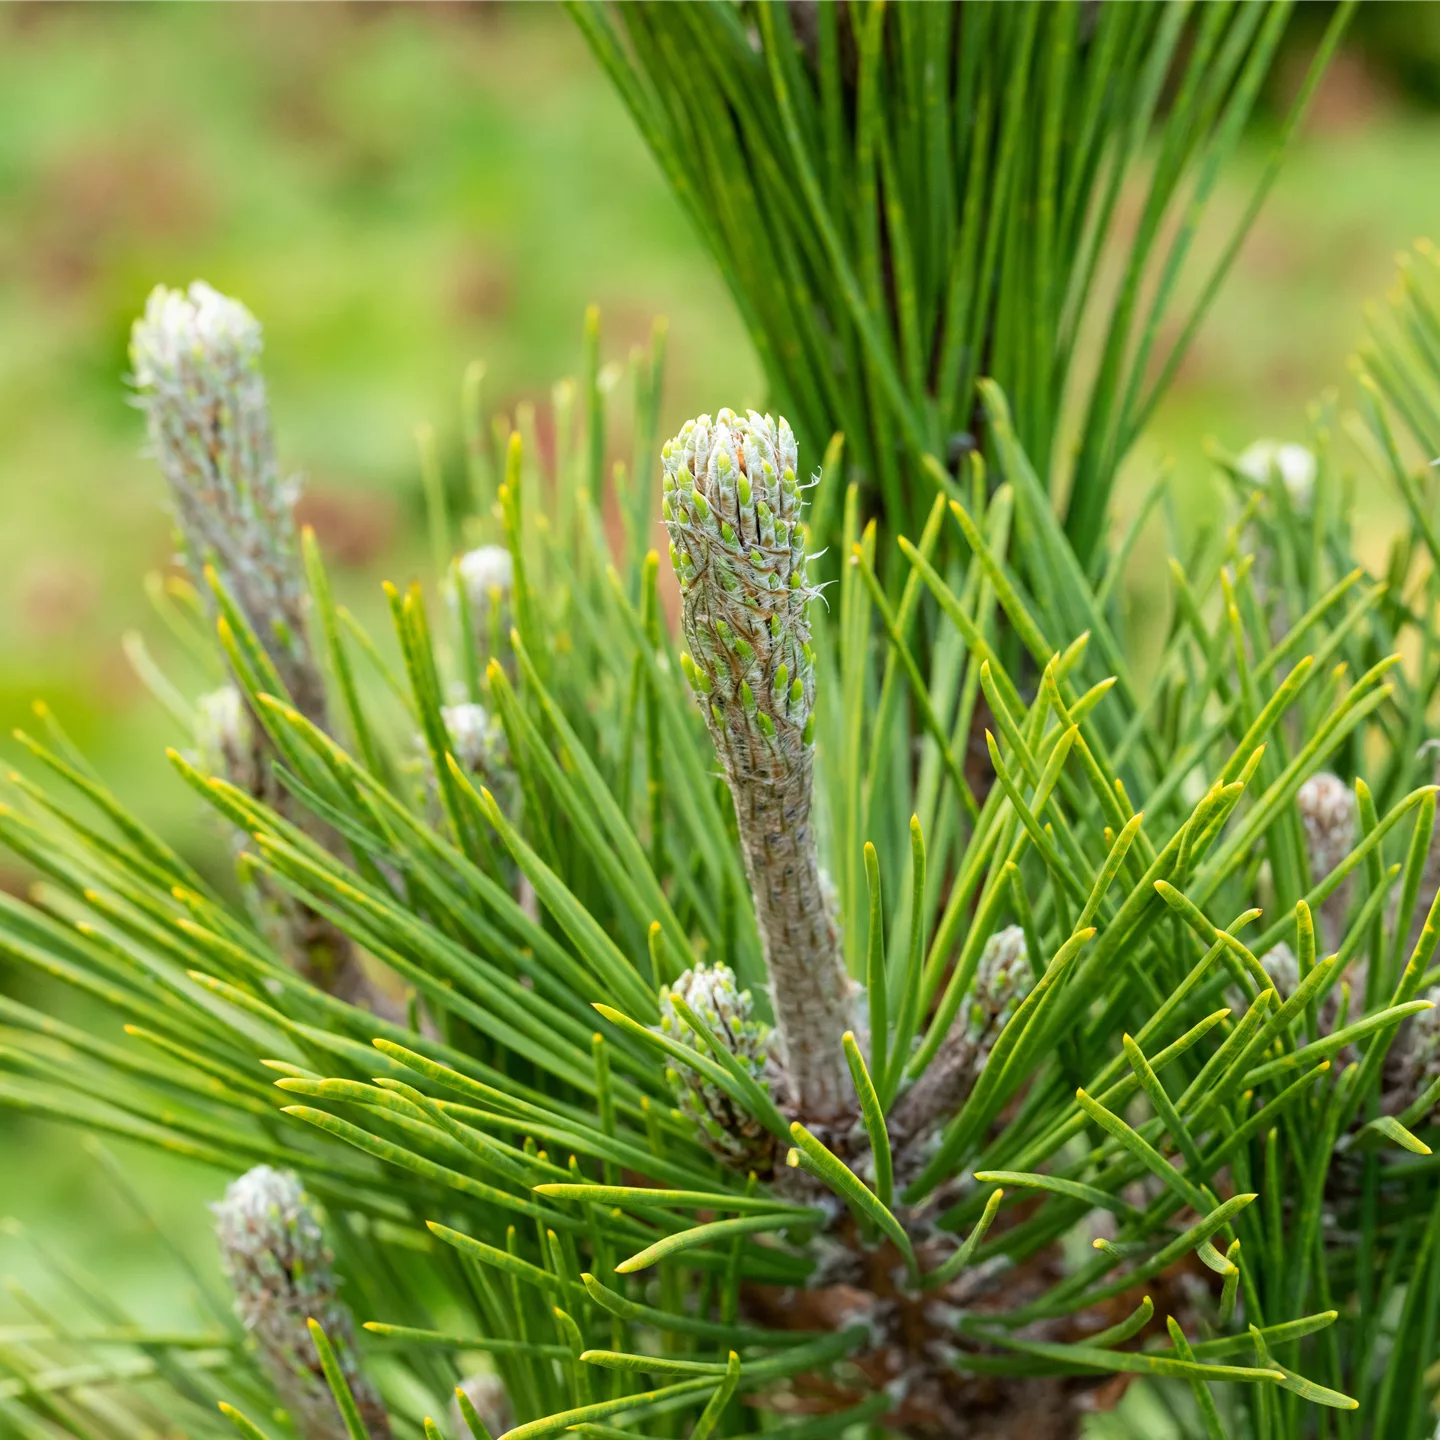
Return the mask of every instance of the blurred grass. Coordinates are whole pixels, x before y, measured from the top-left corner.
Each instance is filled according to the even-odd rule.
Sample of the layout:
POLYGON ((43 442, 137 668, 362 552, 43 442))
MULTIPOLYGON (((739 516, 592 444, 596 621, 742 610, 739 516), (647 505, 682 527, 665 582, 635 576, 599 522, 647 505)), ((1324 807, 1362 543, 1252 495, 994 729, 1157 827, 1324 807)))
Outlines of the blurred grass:
MULTIPOLYGON (((459 376, 469 359, 486 360, 495 403, 544 397, 552 380, 577 367, 583 306, 601 304, 606 358, 622 360, 660 312, 672 323, 664 424, 706 407, 764 400, 759 374, 725 292, 619 105, 558 9, 541 6, 13 6, 0 10, 0 504, 0 723, 23 723, 42 694, 123 795, 188 848, 205 841, 186 791, 172 783, 160 749, 178 737, 127 670, 119 636, 135 625, 172 661, 140 590, 144 571, 168 564, 170 544, 158 476, 140 454, 141 427, 121 388, 128 326, 152 284, 202 278, 246 300, 267 325, 268 368, 284 459, 309 480, 308 510, 352 600, 424 566, 423 524, 412 426, 432 419, 455 469, 459 376)), ((1187 523, 1208 518, 1215 494, 1200 445, 1209 434, 1236 450, 1261 433, 1303 439, 1306 402, 1344 379, 1364 300, 1389 284, 1395 250, 1426 231, 1440 238, 1439 121, 1391 96, 1352 53, 1333 70, 1318 108, 1157 422, 1129 465, 1118 503, 1123 516, 1164 455, 1174 454, 1187 523)), ((164 1306, 174 1284, 94 1163, 65 1136, 0 1115, 0 1172, 9 1176, 4 1205, 119 1283, 141 1312, 164 1306)), ((165 1224, 210 1263, 200 1196, 218 1193, 220 1179, 147 1158, 139 1169, 165 1224)), ((1160 532, 1132 567, 1128 597, 1137 622, 1163 612, 1160 532)), ((1241 205, 1264 154, 1259 135, 1218 203, 1241 205)), ((1388 495, 1368 506, 1378 535, 1399 513, 1388 495)), ((28 992, 30 979, 0 970, 0 986, 28 992)), ((27 1269, 19 1247, 4 1245, 4 1267, 27 1269)))
POLYGON ((455 449, 460 375, 469 359, 485 358, 499 404, 542 394, 578 361, 583 306, 601 304, 606 355, 622 359, 662 311, 673 325, 667 415, 698 407, 718 391, 760 400, 756 368, 723 292, 616 101, 561 15, 544 7, 470 8, 121 7, 6 10, 0 60, 0 487, 8 519, 0 536, 0 718, 9 728, 40 692, 132 800, 166 826, 183 824, 190 805, 176 786, 156 786, 160 719, 129 674, 116 642, 135 623, 154 633, 139 583, 144 570, 166 564, 171 550, 158 476, 140 455, 141 427, 121 388, 128 326, 152 284, 202 278, 246 300, 267 325, 267 363, 284 460, 307 476, 307 514, 354 584, 407 569, 421 525, 413 425, 430 418, 455 449))

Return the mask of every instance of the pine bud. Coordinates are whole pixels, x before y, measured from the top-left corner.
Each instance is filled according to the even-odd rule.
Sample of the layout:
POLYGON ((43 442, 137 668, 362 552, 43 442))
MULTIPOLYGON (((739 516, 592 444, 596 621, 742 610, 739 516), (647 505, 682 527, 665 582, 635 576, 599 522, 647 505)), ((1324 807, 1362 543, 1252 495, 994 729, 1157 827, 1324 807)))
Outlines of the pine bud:
MULTIPOLYGON (((1317 882, 1324 878, 1352 852, 1358 840, 1358 806, 1354 791, 1332 772, 1318 772, 1306 780, 1297 793, 1296 804, 1302 823, 1311 880, 1317 882)), ((1347 877, 1321 905, 1318 918, 1322 944, 1332 949, 1339 946, 1352 891, 1351 879, 1347 877)))
POLYGON ((360 1368, 351 1313, 338 1296, 338 1283, 316 1208, 295 1175, 263 1165, 252 1169, 228 1187, 224 1200, 213 1206, 224 1269, 234 1290, 236 1312, 256 1344, 279 1397, 304 1440, 345 1440, 346 1431, 305 1322, 312 1317, 321 1325, 331 1343, 372 1440, 388 1440, 390 1427, 384 1406, 360 1368))
MULTIPOLYGON (((703 963, 684 972, 671 987, 661 988, 659 1032, 708 1056, 706 1043, 688 1027, 673 1006, 672 996, 677 996, 702 1019, 756 1082, 768 1088, 765 1073, 771 1028, 754 1017, 751 992, 738 990, 734 972, 721 962, 707 968, 703 963)), ((735 1105, 727 1094, 693 1070, 669 1068, 666 1073, 682 1112, 699 1126, 706 1145, 726 1163, 741 1171, 767 1169, 774 1141, 756 1119, 735 1105)))
MULTIPOLYGON (((1431 1009, 1421 1009, 1406 1022, 1400 1038, 1385 1059, 1385 1081, 1393 1099, 1386 1109, 1401 1110, 1417 1101, 1440 1073, 1440 985, 1435 985, 1416 998, 1429 1000, 1431 1009)), ((1424 1125, 1431 1116, 1416 1116, 1416 1125, 1424 1125)))
POLYGON ((458 561, 461 594, 458 601, 468 606, 471 632, 476 643, 484 653, 490 651, 493 634, 492 621, 500 619, 509 600, 513 584, 514 568, 512 554, 502 545, 485 545, 467 552, 458 561))
POLYGON ((1357 842, 1357 803, 1353 791, 1335 773, 1318 772, 1307 779, 1297 792, 1296 801, 1305 835, 1312 879, 1318 881, 1326 876, 1350 854, 1357 842))
POLYGON ((150 444, 167 481, 191 566, 197 571, 212 561, 266 648, 298 710, 324 728, 324 687, 311 655, 304 623, 305 595, 292 512, 294 489, 282 481, 276 460, 267 395, 260 364, 263 331, 246 306, 197 281, 185 292, 156 287, 132 330, 130 354, 139 405, 146 414, 150 444))
POLYGON ((901 1170, 917 1169, 947 1120, 961 1107, 983 1070, 995 1042, 1034 982, 1024 932, 1019 926, 1011 926, 992 934, 983 948, 970 989, 956 1020, 929 1065, 900 1100, 887 1124, 902 1143, 901 1170))
POLYGON ((485 545, 472 550, 461 556, 458 562, 461 581, 470 604, 479 612, 488 604, 494 591, 498 590, 504 598, 509 595, 513 582, 513 560, 508 548, 497 545, 485 545))
MULTIPOLYGON (((1290 945, 1280 942, 1259 957, 1260 964, 1276 993, 1277 999, 1283 1003, 1297 988, 1300 980, 1298 960, 1290 945)), ((1236 984, 1225 989, 1225 1001, 1236 1015, 1243 1014, 1250 1004, 1253 992, 1248 992, 1236 984)), ((1333 1004, 1337 996, 1333 988, 1328 997, 1333 1004)))
POLYGON ((852 985, 845 971, 833 915, 823 896, 812 821, 814 669, 807 608, 815 591, 807 581, 796 441, 785 420, 724 410, 691 421, 663 449, 664 513, 682 598, 682 623, 691 660, 686 672, 698 696, 730 786, 768 970, 789 1102, 807 1122, 842 1118, 855 1105, 840 1038, 852 1025, 852 985))
POLYGON ((195 748, 197 765, 206 775, 219 777, 254 797, 264 799, 268 790, 263 743, 243 696, 234 685, 227 684, 198 698, 196 705, 195 748))
POLYGON ((1028 961, 1025 933, 1021 927, 1012 925, 997 932, 987 941, 977 967, 966 1015, 966 1039, 979 1048, 983 1058, 987 1057, 994 1040, 1012 1015, 1015 1007, 1029 990, 1034 977, 1028 961))
MULTIPOLYGON (((1364 994, 1367 973, 1364 961, 1351 963, 1340 976, 1331 980, 1318 1003, 1311 1001, 1317 1038, 1327 1037, 1347 1023, 1356 1000, 1364 994)), ((1288 944, 1281 942, 1259 956, 1260 964, 1274 989, 1277 1003, 1282 1004, 1294 994, 1302 981, 1297 956, 1288 944)), ((1252 994, 1232 985, 1225 990, 1225 1002, 1237 1016, 1243 1014, 1251 1004, 1252 994)), ((1337 1070, 1351 1063, 1356 1057, 1355 1047, 1347 1044, 1332 1056, 1337 1070)))
MULTIPOLYGON (((440 707, 449 749, 462 769, 473 779, 489 787, 507 810, 511 809, 519 786, 511 764, 505 732, 499 720, 479 703, 463 702, 440 707)), ((409 767, 417 779, 417 797, 432 824, 443 828, 445 819, 432 757, 425 735, 418 732, 412 737, 414 754, 409 767)))
POLYGON ((1317 472, 1317 462, 1314 453, 1305 446, 1293 442, 1283 443, 1268 438, 1254 441, 1238 458, 1236 467, 1243 476, 1257 486, 1268 487, 1277 474, 1285 489, 1289 505, 1300 515, 1308 514, 1312 504, 1317 472))
MULTIPOLYGON (((251 797, 283 809, 286 798, 269 768, 272 754, 239 689, 228 684, 200 696, 196 702, 194 762, 205 775, 222 779, 251 797)), ((247 908, 261 933, 291 965, 306 974, 309 964, 306 948, 310 928, 299 902, 256 865, 250 835, 242 828, 230 826, 227 832, 237 864, 237 877, 247 908)))
POLYGON ((776 746, 798 749, 814 703, 813 665, 809 653, 808 602, 815 592, 806 582, 804 540, 796 478, 797 446, 787 422, 751 412, 745 420, 723 409, 713 421, 708 415, 689 422, 662 451, 671 517, 666 526, 682 560, 678 575, 686 598, 686 629, 695 662, 714 684, 713 697, 722 710, 745 710, 748 719, 741 731, 727 738, 733 751, 766 753, 776 746), (775 746, 759 733, 757 715, 766 714, 775 726, 775 746), (746 686, 757 703, 742 705, 741 694, 746 686), (791 677, 801 683, 798 698, 792 700, 791 677), (782 669, 786 683, 776 684, 782 669))
POLYGON ((498 721, 479 703, 461 703, 441 708, 441 715, 454 756, 462 767, 476 776, 492 777, 501 773, 508 765, 509 759, 504 730, 498 721))
MULTIPOLYGON (((514 1409, 503 1381, 494 1372, 479 1372, 462 1380, 457 1388, 463 1392, 492 1438, 502 1436, 515 1425, 514 1409)), ((458 1401, 453 1401, 451 1407, 453 1427, 458 1436, 470 1434, 458 1401)))
MULTIPOLYGON (((305 625, 306 596, 292 512, 294 489, 282 481, 276 461, 268 402, 261 368, 262 328, 244 305, 197 281, 185 292, 156 287, 132 330, 130 353, 138 403, 146 415, 150 444, 169 486, 188 561, 197 572, 211 562, 254 629, 297 710, 321 729, 327 728, 324 683, 312 657, 305 625)), ((389 1015, 395 1008, 367 979, 351 942, 338 928, 276 886, 247 885, 264 931, 298 971, 333 994, 389 1015)), ((338 836, 301 806, 297 815, 272 773, 273 751, 237 692, 223 690, 201 699, 197 738, 202 765, 270 805, 336 853, 344 850, 338 836)))
POLYGON ((1298 960, 1289 946, 1281 942, 1260 957, 1262 967, 1274 985, 1278 999, 1283 1001, 1293 994, 1300 981, 1298 960))

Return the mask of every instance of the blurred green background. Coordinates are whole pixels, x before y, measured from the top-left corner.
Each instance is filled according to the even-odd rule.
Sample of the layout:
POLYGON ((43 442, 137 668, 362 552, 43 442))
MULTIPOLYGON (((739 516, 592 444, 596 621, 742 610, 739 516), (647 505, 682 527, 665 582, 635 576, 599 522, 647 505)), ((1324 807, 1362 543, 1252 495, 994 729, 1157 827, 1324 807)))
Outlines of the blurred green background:
MULTIPOLYGON (((450 468, 459 469, 459 376, 472 358, 487 362, 491 403, 543 402, 552 381, 577 369, 584 305, 601 305, 605 358, 622 362, 660 312, 671 321, 663 425, 703 408, 764 401, 758 370, 724 289, 624 113, 559 7, 535 5, 27 5, 0 7, 0 722, 27 724, 33 698, 44 697, 119 792, 188 850, 208 843, 191 801, 162 758, 175 728, 132 675, 119 641, 133 627, 184 677, 141 590, 144 573, 167 566, 171 547, 159 476, 141 454, 141 423, 123 387, 127 330, 153 284, 203 278, 246 301, 267 325, 267 366, 284 460, 307 480, 304 517, 315 525, 347 600, 371 610, 381 578, 406 579, 427 569, 414 425, 434 421, 450 468)), ((1303 439, 1307 401, 1346 378, 1346 357, 1361 333, 1363 304, 1388 286, 1396 250, 1440 227, 1440 120, 1429 107, 1440 94, 1440 6, 1372 4, 1325 84, 1313 116, 1119 494, 1122 516, 1164 455, 1176 457, 1185 514, 1200 515, 1214 494, 1200 444, 1209 434, 1235 449, 1261 434, 1303 439)), ((76 1139, 0 1111, 0 1205, 123 1288, 138 1314, 166 1314, 175 1286, 153 1243, 76 1139)), ((210 1263, 202 1200, 218 1193, 222 1177, 126 1155, 165 1225, 210 1263)), ((1216 234, 1245 202, 1320 18, 1305 6, 1271 108, 1215 205, 1216 234)), ((1141 610, 1160 594, 1158 543, 1130 575, 1129 602, 1141 610)), ((1377 539, 1396 522, 1394 502, 1379 494, 1363 508, 1377 539)), ((0 1270, 35 1274, 23 1245, 0 1237, 0 1270)), ((6 992, 35 995, 32 977, 0 969, 6 992)), ((0 885, 20 890, 25 874, 0 858, 0 885)))

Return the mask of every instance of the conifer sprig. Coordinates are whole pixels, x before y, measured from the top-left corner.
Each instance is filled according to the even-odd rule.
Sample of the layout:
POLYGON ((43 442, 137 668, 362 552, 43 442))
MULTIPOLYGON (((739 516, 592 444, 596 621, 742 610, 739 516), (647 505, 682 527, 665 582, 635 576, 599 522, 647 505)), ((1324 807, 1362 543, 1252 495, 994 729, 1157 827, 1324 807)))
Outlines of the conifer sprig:
MULTIPOLYGON (((839 430, 871 508, 893 533, 918 531, 932 498, 978 449, 989 453, 975 383, 988 375, 1010 396, 1018 435, 1046 489, 1068 496, 1065 529, 1082 569, 1098 573, 1114 476, 1177 369, 1269 189, 1354 7, 1337 6, 1250 197, 1206 262, 1196 236, 1276 61, 1292 9, 1286 3, 1240 6, 941 4, 655 4, 571 0, 568 7, 715 260, 747 325, 772 395, 812 453, 839 430), (1057 441, 1069 408, 1081 435, 1072 466, 1060 464, 1057 441), (1077 358, 1092 327, 1102 335, 1093 379, 1077 358), (1126 194, 1139 197, 1139 222, 1128 233, 1120 221, 1126 194), (1118 294, 1099 283, 1110 260, 1120 271, 1118 294), (928 453, 946 464, 938 475, 924 462, 928 453)), ((833 546, 842 529, 841 495, 817 498, 816 549, 833 546)))
MULTIPOLYGON (((444 1431, 457 1385, 459 1421, 526 1440, 579 1425, 661 1437, 673 1423, 742 1436, 782 1393, 809 1395, 821 1415, 775 1427, 801 1436, 866 1421, 920 1436, 961 1420, 1014 1429, 1041 1412, 1065 1435, 1114 1374, 1199 1400, 1229 1433, 1314 1434, 1320 1411, 1351 1408, 1386 1434, 1426 1434, 1436 1086, 1430 989, 1440 981, 1440 919, 1429 887, 1436 794, 1423 741, 1440 667, 1421 662, 1434 597, 1425 545, 1399 545, 1384 582, 1359 563, 1328 410, 1316 411, 1312 510, 1298 526, 1279 487, 1217 456, 1238 492, 1228 523, 1177 549, 1172 614, 1155 664, 1142 670, 1051 510, 997 388, 984 388, 994 463, 912 543, 893 542, 908 579, 874 646, 863 573, 850 566, 833 623, 806 601, 780 422, 727 417, 735 490, 670 453, 670 521, 689 551, 684 643, 723 717, 706 720, 655 608, 657 563, 612 558, 591 488, 589 435, 574 435, 549 476, 506 435, 502 502, 466 540, 508 546, 514 627, 496 656, 458 608, 395 592, 393 648, 337 614, 317 564, 308 571, 318 630, 337 646, 337 699, 355 748, 275 691, 262 639, 238 604, 221 613, 236 690, 266 732, 277 805, 175 753, 179 781, 251 840, 253 872, 352 940, 407 1006, 376 1016, 297 973, 252 915, 125 812, 46 711, 0 815, 0 837, 38 876, 30 898, 0 897, 0 948, 8 960, 88 997, 84 1023, 5 996, 0 1103, 186 1156, 226 1182, 257 1165, 292 1173, 326 1210, 339 1294, 363 1324, 352 1352, 342 1323, 320 1314, 315 1353, 346 1434, 370 1386, 398 1436, 444 1431), (849 1006, 835 1040, 846 1124, 782 1113, 764 1025, 782 1020, 784 952, 746 878, 751 855, 714 770, 782 735, 810 766, 813 860, 836 877, 839 913, 870 918, 850 947, 886 1003, 849 1006), (446 711, 471 672, 503 737, 509 793, 490 784, 446 711), (1343 810, 1332 775, 1354 795, 1352 839, 1327 850, 1305 822, 1343 810), (982 696, 989 716, 989 771, 954 772, 982 696), (730 605, 770 638, 747 658, 713 623, 730 605), (919 705, 900 652, 923 623, 930 638, 919 705), (737 1170, 728 1135, 783 1163, 737 1170), (434 789, 413 782, 416 731, 424 736, 434 789), (569 525, 535 523, 546 492, 569 525)), ((306 1403, 277 1389, 220 1306, 188 1331, 136 1330, 112 1307, 99 1330, 49 1323, 0 1395, 10 1414, 87 1434, 80 1392, 98 1385, 130 1423, 167 1408, 195 1434, 276 1433, 275 1400, 302 1426, 306 1403)), ((1403 488, 1432 480, 1394 465, 1410 418, 1377 391, 1370 416, 1384 473, 1403 488)), ((1438 386, 1425 348, 1391 360, 1402 397, 1438 386)), ((871 565, 888 537, 860 534, 852 499, 849 540, 871 565)))

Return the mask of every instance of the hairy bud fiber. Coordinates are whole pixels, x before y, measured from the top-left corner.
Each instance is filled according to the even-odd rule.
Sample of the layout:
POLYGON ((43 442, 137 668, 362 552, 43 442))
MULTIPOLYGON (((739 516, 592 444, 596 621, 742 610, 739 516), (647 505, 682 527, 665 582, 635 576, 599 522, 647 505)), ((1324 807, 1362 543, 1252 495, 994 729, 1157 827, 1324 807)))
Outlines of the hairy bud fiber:
POLYGON ((139 406, 145 411, 150 443, 170 490, 189 560, 196 571, 212 560, 268 651, 297 709, 323 729, 325 722, 324 688, 310 651, 304 624, 305 595, 292 513, 293 491, 281 479, 276 460, 266 388, 260 365, 262 327, 244 305, 197 281, 186 292, 157 286, 132 331, 130 355, 139 406))
POLYGON ((997 1038, 1033 984, 1024 932, 1019 926, 1010 926, 993 934, 984 946, 967 998, 933 1060, 900 1101, 888 1122, 892 1131, 903 1138, 908 1166, 920 1160, 941 1127, 962 1105, 982 1071, 997 1038))
MULTIPOLYGON (((751 1076, 764 1087, 771 1028, 753 1016, 751 992, 738 990, 735 974, 726 964, 699 965, 682 973, 673 986, 661 988, 659 1032, 708 1055, 704 1042, 687 1026, 675 1010, 672 998, 677 996, 703 1020, 751 1076)), ((727 1164, 742 1171, 767 1169, 774 1140, 752 1116, 737 1107, 727 1094, 694 1071, 667 1068, 667 1076, 682 1112, 697 1124, 708 1147, 727 1164)))
POLYGON ((345 1425, 327 1383, 306 1321, 313 1318, 320 1324, 331 1343, 372 1440, 388 1440, 390 1428, 385 1408, 359 1366, 351 1312, 339 1298, 333 1262, 315 1207, 296 1176, 262 1164, 230 1184, 223 1200, 212 1207, 224 1268, 234 1291, 236 1312, 256 1344, 281 1401, 304 1440, 346 1440, 345 1425))
POLYGON ((852 985, 844 969, 835 922, 824 897, 812 824, 814 671, 806 609, 816 591, 808 584, 795 439, 787 423, 751 412, 743 420, 728 409, 690 421, 663 449, 663 511, 682 595, 682 623, 689 650, 681 664, 701 703, 730 787, 768 970, 790 1103, 808 1120, 840 1118, 854 1106, 840 1037, 851 1027, 852 985))

